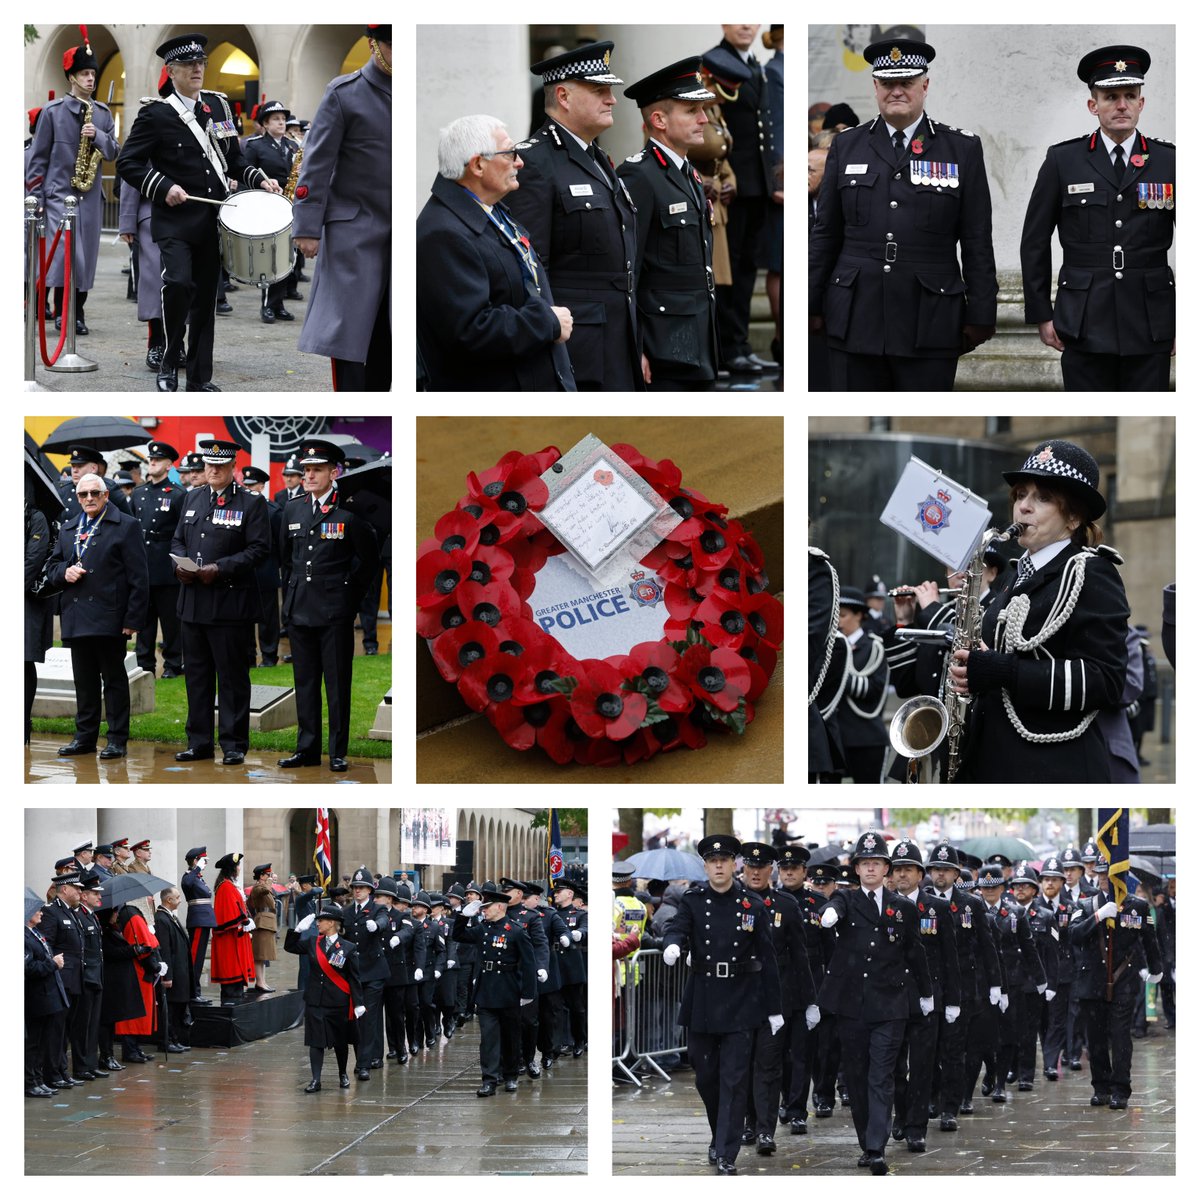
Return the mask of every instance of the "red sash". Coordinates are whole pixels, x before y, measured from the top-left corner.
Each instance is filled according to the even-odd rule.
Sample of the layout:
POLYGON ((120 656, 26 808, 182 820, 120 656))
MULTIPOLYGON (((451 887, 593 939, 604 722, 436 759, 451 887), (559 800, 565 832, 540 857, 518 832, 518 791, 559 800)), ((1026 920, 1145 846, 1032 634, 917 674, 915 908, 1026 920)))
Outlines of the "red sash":
MULTIPOLYGON (((340 990, 348 997, 350 996, 350 987, 348 982, 335 968, 331 966, 322 944, 322 940, 319 936, 316 945, 316 959, 319 967, 326 977, 340 990)), ((351 998, 348 1015, 349 1019, 354 1019, 353 1002, 351 998)))

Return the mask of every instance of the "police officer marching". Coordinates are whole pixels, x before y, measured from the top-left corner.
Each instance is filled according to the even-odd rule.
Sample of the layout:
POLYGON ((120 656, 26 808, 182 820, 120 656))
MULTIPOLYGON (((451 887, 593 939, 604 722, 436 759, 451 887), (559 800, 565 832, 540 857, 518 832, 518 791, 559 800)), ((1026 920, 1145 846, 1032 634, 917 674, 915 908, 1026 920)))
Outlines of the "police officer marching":
POLYGON ((157 673, 157 628, 161 623, 163 640, 163 678, 173 678, 183 673, 180 625, 177 611, 180 587, 170 556, 171 544, 186 502, 186 489, 170 479, 169 472, 179 455, 174 447, 164 442, 150 442, 148 449, 148 481, 133 489, 131 499, 133 514, 141 524, 149 570, 149 605, 147 622, 138 633, 136 643, 138 665, 152 675, 157 673))
POLYGON ((1174 278, 1167 257, 1174 235, 1176 146, 1136 131, 1145 102, 1142 90, 1151 55, 1137 46, 1107 46, 1083 56, 1076 72, 1089 89, 1088 110, 1099 121, 1097 130, 1050 147, 1039 173, 1027 209, 1021 244, 1026 323, 1037 324, 1042 342, 1060 352, 1064 390, 1167 391, 1176 335, 1174 278), (1056 226, 1064 253, 1055 301, 1051 306, 1051 237, 1056 226))
POLYGON ((991 231, 991 200, 980 141, 974 134, 932 120, 924 111, 934 48, 926 43, 902 39, 871 44, 862 54, 872 68, 879 115, 870 122, 838 134, 830 147, 810 244, 809 297, 810 329, 828 333, 833 390, 953 390, 958 358, 994 336, 998 289, 991 231))

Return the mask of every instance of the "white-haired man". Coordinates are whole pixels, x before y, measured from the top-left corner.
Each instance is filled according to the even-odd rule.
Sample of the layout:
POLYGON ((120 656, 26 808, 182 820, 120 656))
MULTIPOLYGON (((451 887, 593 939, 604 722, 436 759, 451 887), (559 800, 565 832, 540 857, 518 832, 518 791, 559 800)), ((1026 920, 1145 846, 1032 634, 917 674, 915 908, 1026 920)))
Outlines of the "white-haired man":
POLYGON ((570 310, 555 305, 545 270, 525 231, 501 201, 519 187, 518 173, 523 163, 503 123, 494 117, 477 115, 458 118, 439 133, 439 171, 417 223, 418 345, 429 390, 577 390, 565 344, 573 330, 570 310))

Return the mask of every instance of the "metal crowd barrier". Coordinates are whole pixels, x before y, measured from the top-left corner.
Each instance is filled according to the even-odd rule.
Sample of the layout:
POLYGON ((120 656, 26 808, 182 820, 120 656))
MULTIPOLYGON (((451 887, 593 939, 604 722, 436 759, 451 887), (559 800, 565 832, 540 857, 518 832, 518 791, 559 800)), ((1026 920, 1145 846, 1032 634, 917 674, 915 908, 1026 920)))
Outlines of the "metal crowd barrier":
POLYGON ((689 970, 682 959, 673 968, 663 965, 661 950, 640 950, 635 961, 619 960, 625 964, 625 980, 614 1008, 613 1066, 614 1078, 641 1087, 641 1081, 636 1073, 642 1066, 668 1081, 671 1077, 656 1060, 661 1057, 683 1054, 687 1050, 686 1031, 677 1024, 678 1010, 689 970))

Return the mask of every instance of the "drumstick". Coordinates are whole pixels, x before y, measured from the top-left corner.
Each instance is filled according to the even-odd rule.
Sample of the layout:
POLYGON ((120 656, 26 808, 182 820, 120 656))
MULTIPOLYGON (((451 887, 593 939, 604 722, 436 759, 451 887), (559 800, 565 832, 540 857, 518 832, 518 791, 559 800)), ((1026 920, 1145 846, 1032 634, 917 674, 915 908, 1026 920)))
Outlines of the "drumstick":
POLYGON ((215 200, 196 196, 188 195, 186 200, 211 204, 220 207, 226 201, 215 200))

